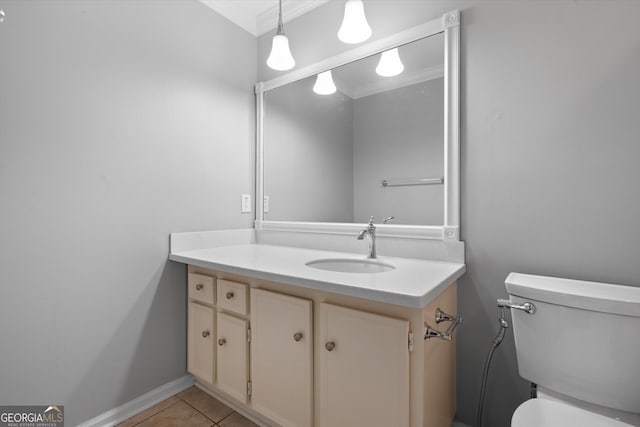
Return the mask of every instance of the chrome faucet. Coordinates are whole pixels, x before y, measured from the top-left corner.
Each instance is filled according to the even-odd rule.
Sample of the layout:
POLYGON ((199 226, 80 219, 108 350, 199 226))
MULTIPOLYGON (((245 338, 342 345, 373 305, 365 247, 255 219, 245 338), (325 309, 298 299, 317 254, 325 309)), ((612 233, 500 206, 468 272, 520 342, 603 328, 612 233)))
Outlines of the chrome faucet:
MULTIPOLYGON (((367 236, 368 246, 368 253, 367 258, 372 259, 377 258, 376 251, 376 247, 375 234, 376 228, 373 222, 375 217, 371 216, 368 224, 366 228, 360 232, 357 238, 359 240, 363 240, 365 236, 367 236)), ((395 218, 392 216, 387 218, 383 219, 382 223, 384 224, 395 218)))

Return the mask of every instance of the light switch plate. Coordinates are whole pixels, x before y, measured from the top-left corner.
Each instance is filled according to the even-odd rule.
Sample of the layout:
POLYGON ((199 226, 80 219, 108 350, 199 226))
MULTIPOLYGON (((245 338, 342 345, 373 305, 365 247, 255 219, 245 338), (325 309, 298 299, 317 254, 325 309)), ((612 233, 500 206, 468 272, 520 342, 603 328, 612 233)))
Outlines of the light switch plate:
POLYGON ((251 211, 251 195, 249 194, 242 194, 241 199, 241 212, 244 213, 250 213, 251 211))

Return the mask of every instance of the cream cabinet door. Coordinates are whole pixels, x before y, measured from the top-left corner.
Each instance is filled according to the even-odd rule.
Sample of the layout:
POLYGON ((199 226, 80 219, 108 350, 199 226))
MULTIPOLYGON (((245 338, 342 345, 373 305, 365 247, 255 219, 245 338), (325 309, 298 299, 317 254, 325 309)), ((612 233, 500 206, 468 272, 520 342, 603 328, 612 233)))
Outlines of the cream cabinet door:
POLYGON ((208 383, 214 383, 214 314, 213 309, 193 302, 188 304, 188 371, 195 376, 208 383))
POLYGON ((310 427, 312 423, 312 380, 313 376, 312 355, 313 342, 312 323, 312 301, 258 289, 251 289, 250 308, 252 322, 251 355, 252 407, 256 410, 285 427, 310 427))
POLYGON ((409 322, 407 321, 322 303, 319 310, 320 323, 319 328, 320 341, 323 347, 319 350, 318 371, 319 412, 317 418, 319 427, 349 427, 358 426, 403 427, 409 425, 409 357, 408 344, 409 322))
POLYGON ((247 356, 248 354, 247 321, 227 314, 218 312, 217 317, 217 385, 219 388, 243 403, 246 402, 248 382, 247 370, 248 366, 247 356))

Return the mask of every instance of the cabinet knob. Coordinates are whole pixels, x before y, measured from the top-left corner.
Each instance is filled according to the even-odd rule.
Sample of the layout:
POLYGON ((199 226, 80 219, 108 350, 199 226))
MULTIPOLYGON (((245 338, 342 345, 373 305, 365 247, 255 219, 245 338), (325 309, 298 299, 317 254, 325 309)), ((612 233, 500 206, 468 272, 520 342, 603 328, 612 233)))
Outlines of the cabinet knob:
POLYGON ((335 348, 335 343, 332 341, 330 341, 325 344, 325 346, 326 350, 331 351, 335 348))
POLYGON ((227 292, 226 295, 226 299, 229 300, 233 298, 234 298, 234 293, 232 292, 227 292))
POLYGON ((293 336, 294 340, 297 342, 301 341, 301 340, 303 337, 303 333, 299 332, 296 332, 293 336))
POLYGON ((204 285, 202 284, 197 284, 195 287, 198 291, 203 289, 204 285))
POLYGON ((211 333, 207 330, 206 330, 202 332, 202 336, 203 338, 207 338, 210 334, 211 333))
POLYGON ((220 338, 218 341, 218 345, 221 346, 222 346, 226 343, 226 339, 224 338, 220 338))

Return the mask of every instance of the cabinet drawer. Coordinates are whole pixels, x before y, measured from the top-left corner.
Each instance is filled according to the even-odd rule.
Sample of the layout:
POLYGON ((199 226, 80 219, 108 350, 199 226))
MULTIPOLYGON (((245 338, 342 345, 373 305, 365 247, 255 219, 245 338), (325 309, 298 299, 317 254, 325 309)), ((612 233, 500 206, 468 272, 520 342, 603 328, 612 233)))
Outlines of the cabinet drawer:
POLYGON ((189 273, 188 276, 189 298, 195 300, 208 304, 214 305, 214 284, 215 278, 213 277, 195 273, 189 273))
POLYGON ((237 313, 243 315, 247 315, 247 285, 235 282, 224 280, 218 280, 217 285, 217 300, 219 308, 237 313))

